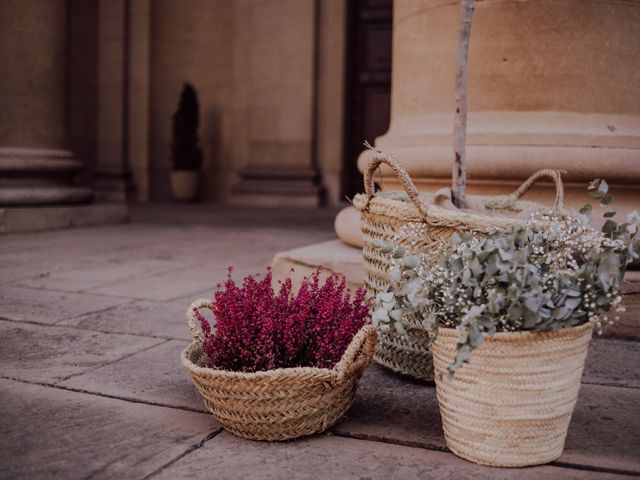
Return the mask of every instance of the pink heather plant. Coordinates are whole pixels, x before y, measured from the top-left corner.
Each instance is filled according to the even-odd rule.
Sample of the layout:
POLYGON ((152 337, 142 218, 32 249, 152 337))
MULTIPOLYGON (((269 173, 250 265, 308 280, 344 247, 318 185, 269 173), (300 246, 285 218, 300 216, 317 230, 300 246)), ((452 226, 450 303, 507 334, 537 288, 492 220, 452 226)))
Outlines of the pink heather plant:
POLYGON ((368 320, 371 306, 365 299, 365 289, 358 289, 352 299, 350 292, 345 286, 345 279, 333 274, 321 285, 318 270, 309 278, 305 277, 297 293, 293 294, 291 279, 284 280, 277 295, 272 288, 272 272, 269 268, 265 277, 259 281, 251 275, 245 278, 241 287, 231 279, 232 268, 230 268, 223 289, 214 293, 213 312, 217 320, 213 330, 205 318, 196 312, 204 337, 204 350, 208 357, 210 367, 219 369, 243 372, 251 372, 302 366, 332 368, 340 359, 353 337, 368 320))

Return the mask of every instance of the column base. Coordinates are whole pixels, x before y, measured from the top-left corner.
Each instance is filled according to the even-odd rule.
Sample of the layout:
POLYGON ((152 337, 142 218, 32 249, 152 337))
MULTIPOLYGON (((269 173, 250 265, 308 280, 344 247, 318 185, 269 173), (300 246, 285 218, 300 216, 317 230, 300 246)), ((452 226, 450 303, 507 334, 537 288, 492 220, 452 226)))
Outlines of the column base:
POLYGON ((129 222, 129 212, 127 206, 123 204, 91 204, 93 205, 69 206, 33 207, 18 207, 0 208, 0 234, 29 232, 87 226, 122 223, 129 222))
POLYGON ((27 148, 0 148, 0 206, 31 206, 87 203, 93 201, 93 193, 91 188, 73 185, 73 179, 82 170, 82 165, 69 151, 27 148))
POLYGON ((281 170, 271 169, 262 171, 253 169, 242 172, 242 180, 233 190, 230 203, 240 205, 282 206, 315 207, 321 206, 324 202, 324 191, 319 182, 317 174, 310 170, 281 170))

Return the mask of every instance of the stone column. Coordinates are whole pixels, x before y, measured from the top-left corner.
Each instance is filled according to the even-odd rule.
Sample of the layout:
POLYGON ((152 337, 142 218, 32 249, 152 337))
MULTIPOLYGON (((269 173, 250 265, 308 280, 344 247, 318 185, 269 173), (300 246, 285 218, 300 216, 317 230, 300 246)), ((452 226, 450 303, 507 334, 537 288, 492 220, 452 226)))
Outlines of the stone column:
POLYGON ((73 185, 73 179, 83 166, 67 148, 66 67, 66 0, 3 0, 0 4, 0 206, 33 205, 88 202, 92 199, 91 189, 73 185))
MULTIPOLYGON (((640 74, 640 3, 620 0, 563 0, 505 1, 477 2, 471 32, 469 63, 468 178, 471 193, 507 193, 538 168, 565 168, 569 204, 578 205, 586 202, 586 182, 601 176, 612 185, 617 209, 633 208, 640 204, 640 74)), ((392 110, 389 132, 376 140, 376 146, 394 154, 408 169, 421 189, 432 190, 450 184, 454 98, 454 79, 459 9, 459 1, 431 0, 402 0, 394 3, 392 110)), ((530 198, 550 199, 551 187, 538 189, 530 198)), ((383 188, 396 189, 399 185, 383 171, 383 188)), ((371 156, 366 151, 358 161, 361 171, 371 156)))
POLYGON ((246 163, 240 171, 240 182, 234 188, 232 202, 239 203, 275 204, 317 206, 322 194, 316 155, 317 72, 319 0, 300 0, 234 2, 237 17, 242 19, 237 34, 237 46, 234 52, 237 57, 236 73, 240 86, 238 96, 244 104, 244 115, 248 122, 238 127, 246 131, 246 163))
POLYGON ((123 202, 131 197, 134 190, 128 156, 128 125, 129 83, 128 52, 129 30, 129 0, 99 0, 98 9, 98 117, 96 174, 94 188, 98 199, 109 202, 123 202))

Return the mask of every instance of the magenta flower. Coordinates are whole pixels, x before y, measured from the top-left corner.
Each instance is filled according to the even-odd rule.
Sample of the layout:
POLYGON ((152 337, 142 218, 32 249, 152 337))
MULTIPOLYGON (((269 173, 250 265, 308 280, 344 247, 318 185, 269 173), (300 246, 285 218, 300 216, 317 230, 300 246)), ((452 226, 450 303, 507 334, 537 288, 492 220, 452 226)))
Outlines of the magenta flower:
POLYGON ((205 318, 197 313, 204 337, 204 350, 208 357, 208 365, 213 368, 244 372, 251 372, 302 366, 332 368, 340 359, 353 337, 369 319, 370 307, 364 288, 358 289, 352 299, 350 290, 346 288, 345 279, 335 274, 330 275, 321 285, 319 271, 304 279, 297 293, 293 292, 291 278, 281 282, 279 291, 275 293, 272 287, 272 271, 268 268, 266 276, 259 280, 252 276, 245 277, 242 286, 237 285, 231 277, 232 269, 230 268, 223 288, 214 293, 212 310, 217 322, 213 330, 205 318))

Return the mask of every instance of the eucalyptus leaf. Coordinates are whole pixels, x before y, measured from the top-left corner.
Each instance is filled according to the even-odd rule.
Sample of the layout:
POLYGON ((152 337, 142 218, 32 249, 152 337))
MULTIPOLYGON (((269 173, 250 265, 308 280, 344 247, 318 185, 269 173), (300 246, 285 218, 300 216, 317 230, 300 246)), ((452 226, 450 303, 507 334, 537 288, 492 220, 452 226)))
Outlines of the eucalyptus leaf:
POLYGON ((592 208, 591 204, 585 204, 584 206, 579 209, 579 213, 583 214, 584 215, 588 215, 591 213, 592 213, 593 208, 592 208))

